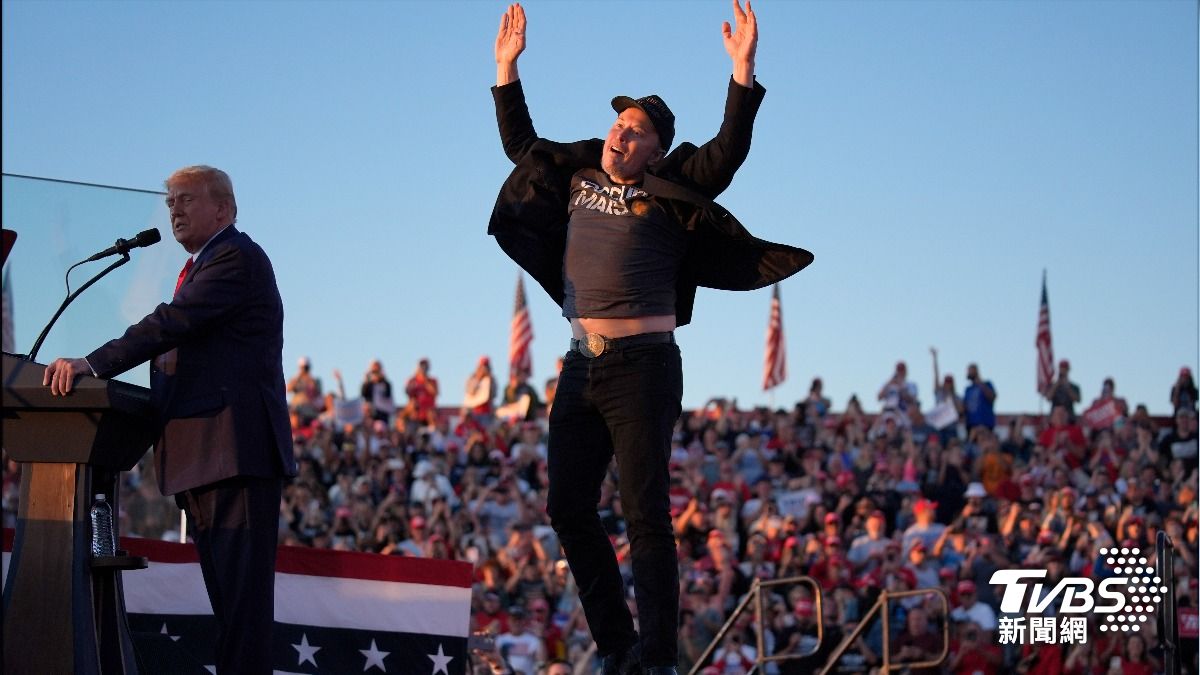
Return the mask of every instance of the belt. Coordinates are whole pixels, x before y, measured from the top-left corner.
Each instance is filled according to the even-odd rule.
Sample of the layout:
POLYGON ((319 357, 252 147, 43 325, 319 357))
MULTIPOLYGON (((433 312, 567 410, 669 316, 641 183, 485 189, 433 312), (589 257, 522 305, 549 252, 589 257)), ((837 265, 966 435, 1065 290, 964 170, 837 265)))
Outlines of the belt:
POLYGON ((569 351, 577 352, 588 358, 595 358, 607 352, 644 345, 657 344, 675 344, 673 331, 640 334, 617 338, 611 338, 595 333, 586 333, 582 339, 571 338, 569 351))

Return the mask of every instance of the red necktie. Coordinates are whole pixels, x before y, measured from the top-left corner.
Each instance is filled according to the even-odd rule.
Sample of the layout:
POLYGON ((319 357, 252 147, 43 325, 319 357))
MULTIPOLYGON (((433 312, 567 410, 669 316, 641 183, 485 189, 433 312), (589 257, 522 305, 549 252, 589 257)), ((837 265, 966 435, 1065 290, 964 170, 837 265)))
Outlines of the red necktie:
POLYGON ((191 269, 194 263, 194 258, 189 257, 179 274, 174 294, 177 295, 188 273, 191 269))

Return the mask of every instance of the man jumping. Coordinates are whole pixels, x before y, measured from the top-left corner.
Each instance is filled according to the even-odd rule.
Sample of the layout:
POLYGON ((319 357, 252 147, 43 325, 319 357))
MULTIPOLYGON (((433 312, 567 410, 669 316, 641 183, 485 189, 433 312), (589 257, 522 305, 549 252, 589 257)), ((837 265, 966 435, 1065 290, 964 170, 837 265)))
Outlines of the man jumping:
POLYGON ((516 168, 503 185, 488 227, 507 254, 538 281, 562 309, 572 331, 549 422, 547 510, 580 590, 581 603, 607 673, 675 674, 677 661, 678 569, 668 501, 670 439, 681 410, 682 365, 673 330, 690 322, 697 286, 728 290, 755 290, 790 276, 813 261, 810 252, 753 238, 727 210, 711 201, 727 187, 748 153, 754 117, 766 90, 753 79, 758 22, 748 0, 745 10, 734 0, 735 27, 723 23, 724 45, 734 64, 722 124, 717 136, 700 147, 684 142, 668 154, 675 134, 675 116, 659 95, 611 100, 617 119, 604 138, 565 144, 539 139, 530 118, 516 64, 526 45, 526 16, 520 4, 511 5, 503 16, 495 44, 497 82, 493 92, 503 149, 516 168), (628 608, 616 557, 596 511, 600 490, 614 454, 619 475, 617 480, 629 537, 640 638, 628 608))

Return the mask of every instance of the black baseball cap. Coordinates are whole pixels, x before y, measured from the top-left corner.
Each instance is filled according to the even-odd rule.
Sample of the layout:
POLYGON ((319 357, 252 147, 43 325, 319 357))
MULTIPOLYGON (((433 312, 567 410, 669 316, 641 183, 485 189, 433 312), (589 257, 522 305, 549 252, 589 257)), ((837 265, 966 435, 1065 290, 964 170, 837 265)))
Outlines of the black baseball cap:
POLYGON ((675 116, 664 101, 657 95, 653 94, 641 98, 635 99, 625 96, 618 96, 612 99, 611 105, 616 112, 620 113, 631 107, 635 107, 641 110, 649 117, 660 140, 660 145, 664 152, 671 146, 675 132, 675 116))

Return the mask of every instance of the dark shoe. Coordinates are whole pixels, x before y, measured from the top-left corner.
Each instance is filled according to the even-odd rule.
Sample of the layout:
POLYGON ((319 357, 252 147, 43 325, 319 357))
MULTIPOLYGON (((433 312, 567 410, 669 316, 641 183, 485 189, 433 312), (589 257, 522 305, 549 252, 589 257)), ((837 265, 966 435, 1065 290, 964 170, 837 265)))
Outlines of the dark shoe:
POLYGON ((676 666, 659 666, 657 667, 649 667, 644 670, 644 675, 679 675, 676 666))
POLYGON ((639 645, 635 643, 623 651, 608 655, 603 660, 603 675, 641 675, 640 651, 639 645))

